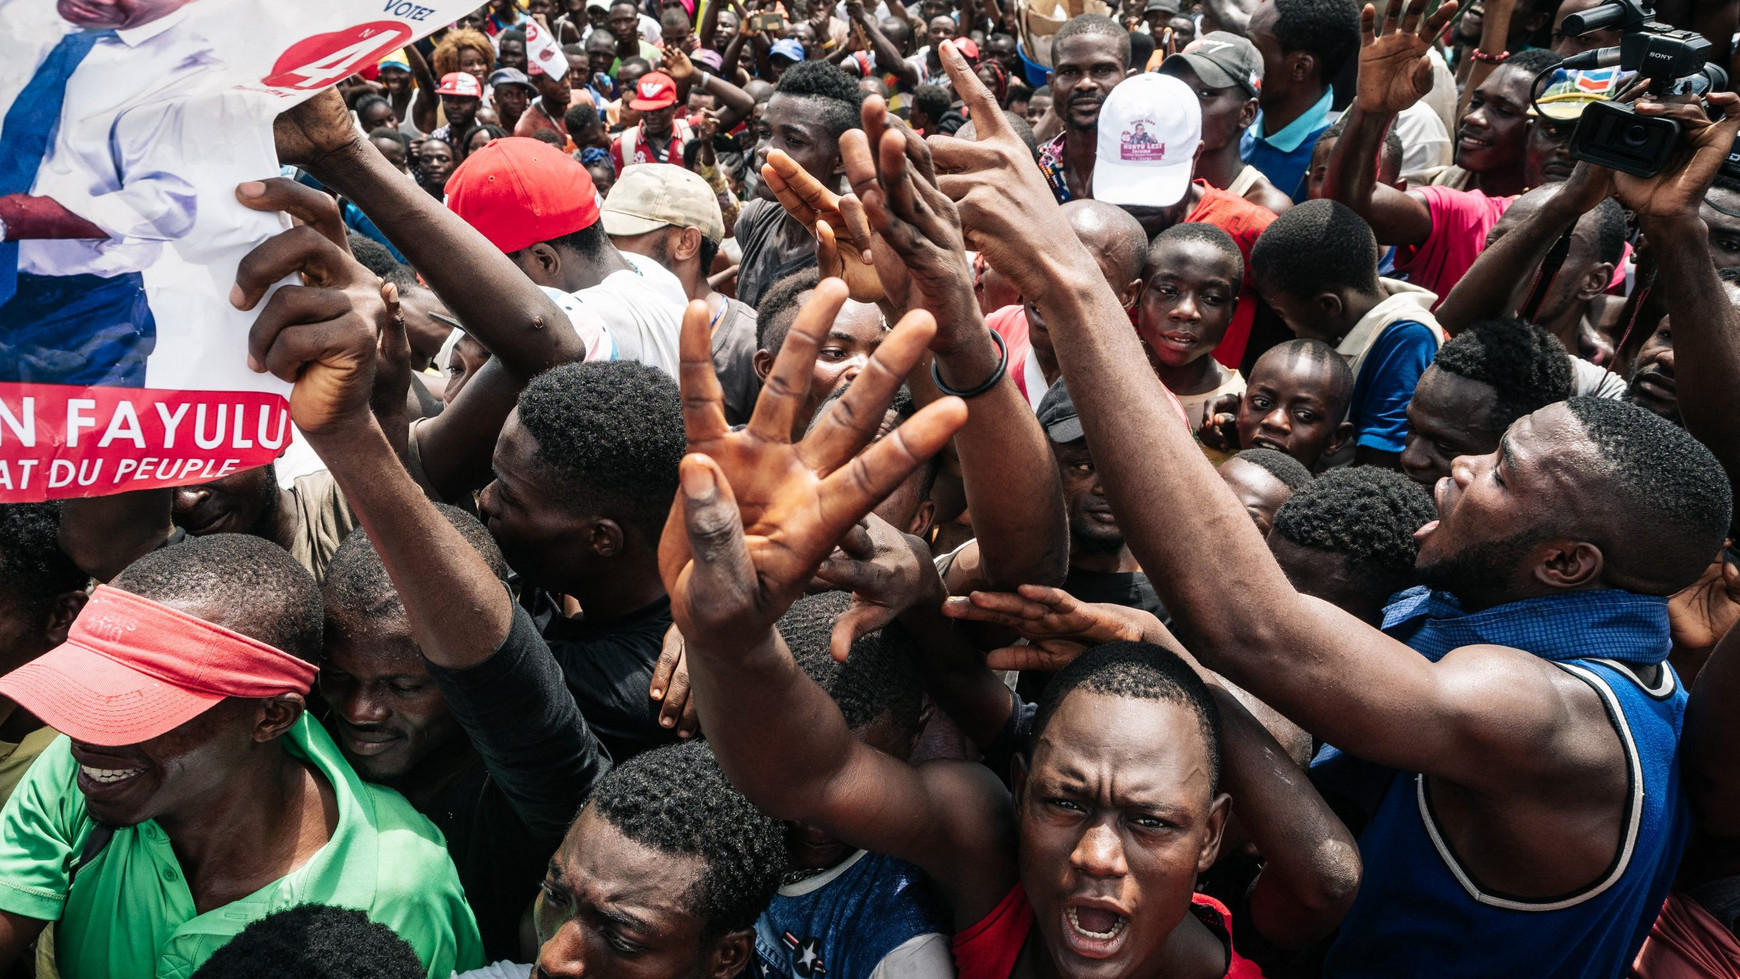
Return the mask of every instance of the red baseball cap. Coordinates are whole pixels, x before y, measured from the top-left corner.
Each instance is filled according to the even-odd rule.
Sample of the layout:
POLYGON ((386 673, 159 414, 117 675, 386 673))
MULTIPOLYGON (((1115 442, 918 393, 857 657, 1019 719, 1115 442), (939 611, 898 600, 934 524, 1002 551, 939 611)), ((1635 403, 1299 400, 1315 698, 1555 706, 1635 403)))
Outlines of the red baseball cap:
POLYGON ((282 650, 181 611, 110 586, 98 586, 72 626, 66 642, 0 679, 0 691, 57 730, 83 743, 113 747, 136 744, 163 735, 229 697, 266 698, 286 693, 309 693, 317 667, 282 650))
POLYGON ((541 242, 554 240, 592 226, 601 218, 598 197, 591 176, 584 166, 557 147, 533 138, 509 137, 497 139, 467 157, 451 175, 445 187, 447 205, 505 253, 511 253, 541 242))
POLYGON ((677 100, 675 82, 669 75, 659 72, 649 72, 641 77, 637 84, 633 99, 629 103, 629 107, 637 111, 654 111, 666 108, 675 104, 677 100))
POLYGON ((481 82, 473 75, 463 72, 450 72, 443 76, 435 94, 449 96, 481 98, 483 93, 481 82))

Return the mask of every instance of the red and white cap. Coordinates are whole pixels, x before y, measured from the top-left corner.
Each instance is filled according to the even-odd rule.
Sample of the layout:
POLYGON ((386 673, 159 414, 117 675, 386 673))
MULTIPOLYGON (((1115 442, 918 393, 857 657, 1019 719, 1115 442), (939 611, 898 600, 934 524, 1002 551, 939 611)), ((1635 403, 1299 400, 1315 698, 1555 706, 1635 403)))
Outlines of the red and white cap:
POLYGON ((673 79, 668 75, 661 72, 648 72, 641 77, 636 86, 633 99, 629 103, 629 107, 637 111, 655 111, 675 105, 677 99, 676 87, 673 79))
POLYGON ((1092 185, 1094 198, 1108 203, 1131 206, 1166 207, 1177 203, 1185 194, 1191 181, 1196 153, 1201 143, 1201 108, 1196 94, 1179 78, 1152 72, 1137 75, 1118 84, 1103 102, 1098 121, 1098 137, 1092 185))
POLYGON ((448 96, 481 98, 483 93, 482 83, 473 75, 463 72, 450 72, 443 76, 435 94, 448 96))
POLYGON ((596 188, 587 169, 562 150, 539 140, 517 136, 497 139, 469 155, 451 175, 445 187, 446 205, 505 253, 515 252, 537 243, 554 240, 594 225, 601 216, 596 188))

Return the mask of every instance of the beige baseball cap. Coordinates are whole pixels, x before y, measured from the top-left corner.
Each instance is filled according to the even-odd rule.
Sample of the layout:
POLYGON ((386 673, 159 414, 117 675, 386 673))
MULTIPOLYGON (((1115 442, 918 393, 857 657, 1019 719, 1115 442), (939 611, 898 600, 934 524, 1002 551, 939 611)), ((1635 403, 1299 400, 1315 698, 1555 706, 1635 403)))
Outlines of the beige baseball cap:
POLYGON ((600 213, 604 229, 610 235, 629 236, 645 234, 667 227, 697 227, 708 240, 719 242, 724 238, 723 216, 716 195, 704 178, 684 168, 670 164, 647 163, 627 166, 608 194, 600 213))

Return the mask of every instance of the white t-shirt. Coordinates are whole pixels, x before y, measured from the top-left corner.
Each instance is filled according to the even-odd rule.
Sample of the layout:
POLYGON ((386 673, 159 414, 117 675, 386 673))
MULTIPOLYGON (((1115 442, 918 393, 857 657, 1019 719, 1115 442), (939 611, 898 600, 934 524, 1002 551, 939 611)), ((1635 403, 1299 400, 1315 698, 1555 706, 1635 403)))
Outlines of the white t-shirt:
POLYGON ((653 259, 622 251, 621 256, 633 269, 614 272, 596 286, 580 290, 572 294, 586 310, 603 323, 615 345, 616 359, 637 361, 663 370, 675 378, 679 369, 679 342, 681 322, 687 299, 680 280, 653 259))
POLYGON ((1570 359, 1573 370, 1573 396, 1591 396, 1610 399, 1620 399, 1627 393, 1628 385, 1623 377, 1605 368, 1573 355, 1570 359))

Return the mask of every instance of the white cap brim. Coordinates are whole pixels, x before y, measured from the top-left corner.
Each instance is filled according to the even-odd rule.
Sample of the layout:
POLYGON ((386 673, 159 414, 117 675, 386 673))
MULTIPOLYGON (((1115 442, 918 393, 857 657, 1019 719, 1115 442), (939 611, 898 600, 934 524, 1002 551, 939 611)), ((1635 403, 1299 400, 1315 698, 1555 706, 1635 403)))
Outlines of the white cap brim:
POLYGON ((1128 163, 1108 159, 1102 153, 1095 163, 1092 185, 1094 199, 1119 206, 1167 207, 1178 203, 1187 192, 1193 175, 1194 155, 1163 165, 1128 163))

